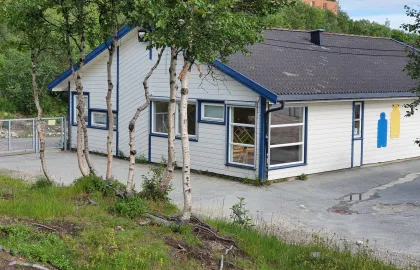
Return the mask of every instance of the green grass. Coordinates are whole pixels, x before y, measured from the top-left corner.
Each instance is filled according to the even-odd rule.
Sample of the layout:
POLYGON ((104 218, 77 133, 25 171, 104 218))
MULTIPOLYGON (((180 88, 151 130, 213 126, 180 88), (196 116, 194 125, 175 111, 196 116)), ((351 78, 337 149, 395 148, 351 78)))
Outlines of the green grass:
MULTIPOLYGON (((104 186, 94 181, 98 179, 79 179, 77 185, 63 187, 38 184, 32 186, 21 181, 0 175, 0 196, 6 199, 0 199, 0 245, 10 249, 29 261, 48 264, 58 269, 208 269, 209 261, 199 261, 199 256, 174 256, 178 251, 168 244, 168 239, 184 246, 190 252, 196 250, 209 251, 209 242, 195 235, 191 226, 170 227, 151 225, 139 225, 145 218, 141 216, 145 211, 163 216, 176 214, 180 211, 173 205, 167 202, 149 201, 138 198, 127 201, 120 199, 103 192, 104 186), (57 229, 60 233, 36 227, 35 222, 57 229), (89 198, 98 202, 97 206, 85 203, 89 198), (70 229, 64 224, 75 224, 77 229, 70 229)), ((212 219, 207 221, 222 236, 235 238, 244 254, 235 258, 230 256, 229 260, 239 267, 245 269, 395 269, 371 258, 366 252, 353 255, 349 252, 342 252, 334 248, 328 248, 321 242, 314 242, 308 245, 289 245, 271 236, 261 233, 254 229, 245 229, 222 220, 212 219), (313 258, 310 252, 320 252, 320 258, 313 258)), ((222 252, 214 251, 214 256, 209 259, 217 266, 222 252)))

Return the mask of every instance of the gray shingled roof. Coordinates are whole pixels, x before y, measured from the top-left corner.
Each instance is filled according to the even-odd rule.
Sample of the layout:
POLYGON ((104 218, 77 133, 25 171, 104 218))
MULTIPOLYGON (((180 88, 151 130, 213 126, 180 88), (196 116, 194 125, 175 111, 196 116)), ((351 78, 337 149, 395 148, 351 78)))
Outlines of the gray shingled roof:
POLYGON ((328 96, 342 97, 358 95, 362 98, 366 96, 411 96, 410 90, 415 86, 415 82, 403 70, 407 62, 406 46, 387 38, 379 38, 323 33, 323 46, 314 45, 310 40, 310 33, 305 31, 279 30, 269 30, 265 32, 266 40, 262 43, 250 46, 251 56, 244 56, 240 53, 236 53, 229 58, 228 66, 264 87, 279 95, 279 99, 298 95, 303 101, 305 97, 328 96))

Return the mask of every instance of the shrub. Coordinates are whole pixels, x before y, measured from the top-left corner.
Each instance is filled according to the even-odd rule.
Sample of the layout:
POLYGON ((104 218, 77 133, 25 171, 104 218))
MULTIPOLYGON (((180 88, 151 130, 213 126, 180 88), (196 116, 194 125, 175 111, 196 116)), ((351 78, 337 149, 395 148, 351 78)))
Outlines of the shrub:
POLYGON ((38 177, 35 182, 31 187, 31 189, 44 189, 49 188, 53 186, 53 182, 50 181, 43 177, 38 177))
POLYGON ((144 164, 148 163, 148 159, 143 155, 137 155, 135 158, 135 163, 140 164, 144 164))
POLYGON ((96 192, 99 192, 103 194, 103 196, 113 196, 116 194, 116 190, 124 189, 125 186, 121 183, 116 180, 110 180, 106 181, 101 178, 94 175, 88 175, 90 176, 81 177, 75 180, 74 183, 75 187, 79 188, 88 194, 96 192))
POLYGON ((165 175, 165 163, 161 163, 150 166, 150 170, 147 175, 143 175, 142 191, 140 192, 140 196, 143 198, 155 200, 160 200, 169 201, 168 194, 172 189, 171 185, 162 196, 158 193, 158 189, 165 175))
POLYGON ((138 217, 144 213, 146 208, 144 201, 138 196, 133 196, 126 198, 122 199, 118 199, 116 203, 112 206, 109 209, 111 213, 114 213, 123 217, 134 219, 138 217))
POLYGON ((233 220, 232 224, 236 224, 246 229, 248 229, 254 226, 252 223, 252 219, 249 215, 249 210, 245 209, 245 205, 244 200, 246 199, 242 197, 238 197, 239 201, 239 202, 235 204, 230 208, 232 212, 230 216, 233 220))

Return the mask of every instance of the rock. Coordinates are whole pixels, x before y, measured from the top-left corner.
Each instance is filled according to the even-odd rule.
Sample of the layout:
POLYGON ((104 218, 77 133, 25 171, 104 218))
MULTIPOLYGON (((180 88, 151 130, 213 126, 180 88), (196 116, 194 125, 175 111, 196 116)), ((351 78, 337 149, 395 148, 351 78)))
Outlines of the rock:
POLYGON ((365 243, 364 242, 359 240, 357 242, 356 240, 356 244, 359 246, 361 246, 365 243))
POLYGON ((120 226, 116 226, 116 231, 124 231, 124 229, 120 226))
POLYGON ((320 254, 321 256, 320 252, 311 252, 311 257, 316 258, 320 258, 320 254))
POLYGON ((30 264, 25 262, 17 261, 13 261, 8 264, 9 266, 13 266, 17 265, 15 266, 25 267, 29 267, 41 270, 49 270, 49 269, 40 265, 36 264, 30 264))
POLYGON ((305 205, 300 205, 299 207, 302 209, 306 210, 307 209, 305 205))

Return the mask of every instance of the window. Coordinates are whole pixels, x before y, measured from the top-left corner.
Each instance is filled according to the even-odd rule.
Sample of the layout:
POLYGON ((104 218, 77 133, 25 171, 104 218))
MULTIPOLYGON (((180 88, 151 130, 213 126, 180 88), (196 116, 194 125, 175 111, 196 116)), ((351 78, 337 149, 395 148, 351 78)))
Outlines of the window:
POLYGON ((169 126, 168 121, 168 102, 155 101, 154 103, 153 101, 153 129, 152 129, 154 133, 158 133, 167 134, 169 126))
POLYGON ((355 138, 360 138, 361 136, 361 123, 362 119, 361 106, 362 108, 361 103, 355 103, 354 106, 354 113, 353 117, 354 121, 354 124, 353 129, 354 127, 353 133, 355 138))
POLYGON ((315 5, 315 1, 311 1, 310 4, 310 6, 314 7, 315 5))
POLYGON ((255 118, 256 120, 255 112, 255 108, 245 107, 230 107, 229 134, 229 163, 238 164, 247 166, 254 167, 255 163, 255 118))
MULTIPOLYGON (((187 107, 187 111, 188 129, 188 135, 193 137, 196 136, 196 104, 194 103, 192 104, 188 104, 187 107)), ((180 110, 181 108, 180 104, 177 104, 178 108, 178 125, 177 135, 180 136, 181 134, 181 114, 180 110)))
MULTIPOLYGON (((153 101, 153 107, 152 132, 156 134, 160 134, 167 135, 169 127, 168 118, 168 103, 170 102, 164 101, 153 101)), ((187 107, 188 131, 189 136, 194 137, 197 135, 196 127, 197 129, 196 120, 196 103, 190 103, 187 107)), ((176 129, 175 131, 178 137, 181 135, 180 107, 178 103, 177 104, 176 114, 175 117, 176 121, 175 125, 176 129)))
MULTIPOLYGON (((104 128, 108 129, 108 112, 106 111, 101 110, 96 111, 95 109, 91 109, 91 127, 96 128, 94 127, 104 128)), ((113 122, 114 128, 115 130, 117 125, 117 117, 116 112, 113 112, 113 116, 114 124, 113 122)))
MULTIPOLYGON (((73 93, 73 124, 76 125, 77 125, 77 116, 78 112, 77 109, 78 101, 78 97, 77 93, 73 93)), ((89 98, 88 94, 83 96, 84 100, 84 113, 83 117, 86 123, 88 123, 89 107, 89 98)))
POLYGON ((201 103, 201 120, 205 122, 207 121, 212 122, 219 122, 223 123, 224 121, 224 104, 222 103, 201 103))
POLYGON ((323 9, 327 9, 327 3, 323 3, 323 9))
POLYGON ((91 124, 92 126, 107 127, 107 112, 96 112, 96 111, 91 113, 91 124))
POLYGON ((269 146, 269 163, 270 167, 277 166, 292 165, 302 163, 304 162, 304 151, 305 145, 304 141, 305 125, 305 107, 290 107, 270 113, 269 146))

